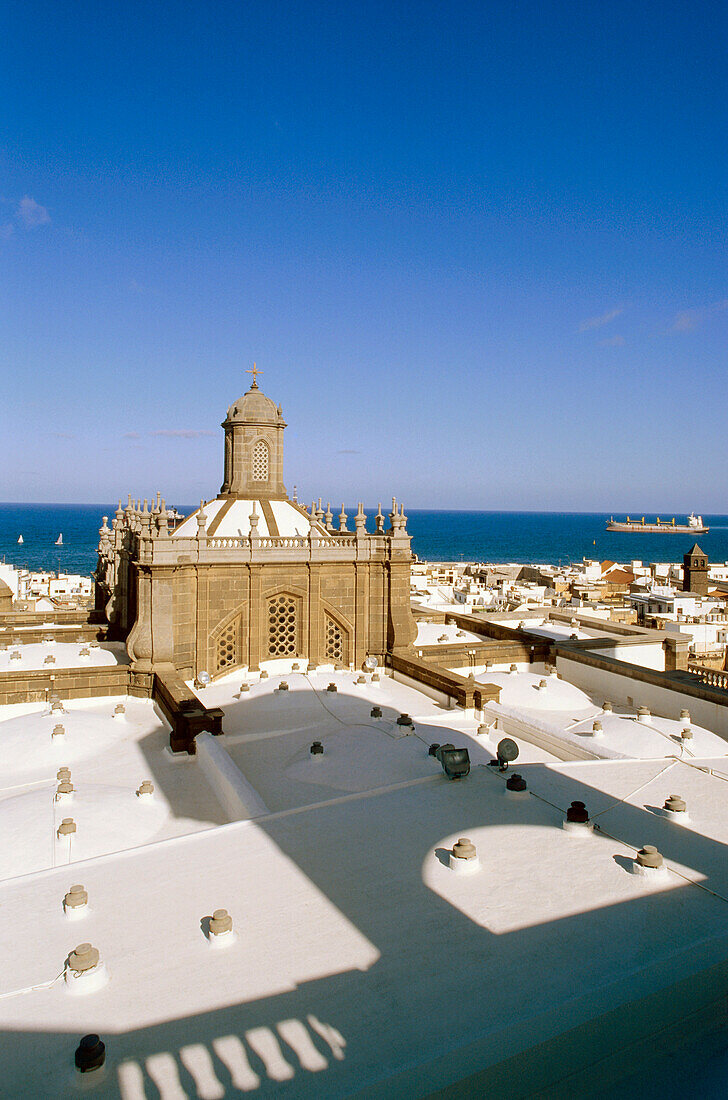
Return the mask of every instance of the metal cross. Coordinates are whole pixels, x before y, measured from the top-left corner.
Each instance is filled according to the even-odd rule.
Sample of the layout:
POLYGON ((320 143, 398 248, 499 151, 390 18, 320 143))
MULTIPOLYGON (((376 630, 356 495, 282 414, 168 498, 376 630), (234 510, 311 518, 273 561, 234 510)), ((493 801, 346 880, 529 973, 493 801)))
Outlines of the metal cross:
POLYGON ((245 373, 251 373, 253 376, 253 380, 251 388, 258 388, 257 383, 257 374, 265 373, 257 369, 255 362, 252 370, 246 370, 245 373))

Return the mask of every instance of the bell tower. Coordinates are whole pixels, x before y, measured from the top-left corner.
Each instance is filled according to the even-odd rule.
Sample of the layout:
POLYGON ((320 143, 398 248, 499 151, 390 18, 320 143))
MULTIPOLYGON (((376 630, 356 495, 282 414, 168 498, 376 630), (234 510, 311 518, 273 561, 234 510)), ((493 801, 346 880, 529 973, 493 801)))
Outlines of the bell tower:
POLYGON ((283 435, 285 427, 281 407, 263 394, 257 383, 257 376, 262 373, 254 364, 250 389, 228 409, 227 416, 222 425, 225 432, 224 477, 219 496, 259 499, 288 499, 283 479, 283 435))
POLYGON ((693 592, 702 596, 708 596, 708 559, 696 542, 692 549, 685 555, 683 561, 683 592, 693 592))

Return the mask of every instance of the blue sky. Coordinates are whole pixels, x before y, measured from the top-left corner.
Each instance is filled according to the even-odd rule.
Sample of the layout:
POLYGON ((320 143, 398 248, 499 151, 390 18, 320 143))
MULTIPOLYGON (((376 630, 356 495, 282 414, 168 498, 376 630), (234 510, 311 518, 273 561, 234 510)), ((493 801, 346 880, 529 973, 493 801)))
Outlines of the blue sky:
POLYGON ((0 500, 97 502, 160 490, 185 504, 217 493, 222 477, 222 421, 227 406, 246 389, 253 359, 264 372, 260 386, 283 405, 286 418, 286 482, 305 498, 374 502, 397 494, 409 507, 728 512, 726 481, 728 304, 727 237, 728 143, 727 8, 721 3, 318 3, 30 3, 6 5, 0 61, 0 360, 5 384, 0 413, 0 500))

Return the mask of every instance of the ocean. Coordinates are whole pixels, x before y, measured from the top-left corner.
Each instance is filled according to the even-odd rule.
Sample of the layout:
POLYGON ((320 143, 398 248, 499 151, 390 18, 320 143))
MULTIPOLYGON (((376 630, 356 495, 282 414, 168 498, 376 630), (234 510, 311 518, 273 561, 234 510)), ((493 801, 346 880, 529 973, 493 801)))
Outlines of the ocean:
MULTIPOLYGON (((679 561, 696 539, 689 535, 663 535, 608 533, 605 529, 608 513, 583 513, 410 510, 407 514, 413 550, 419 557, 427 560, 508 562, 562 564, 588 557, 626 561, 679 561)), ((19 567, 90 574, 95 566, 99 527, 104 513, 113 519, 115 505, 0 504, 0 559, 19 567), (60 533, 63 537, 62 547, 54 545, 60 533), (20 546, 17 541, 21 533, 24 541, 20 546)), ((728 515, 703 516, 711 531, 697 539, 710 561, 728 561, 728 515)), ((178 505, 179 511, 187 515, 195 506, 178 505)), ((350 509, 349 528, 353 528, 354 507, 350 509)), ((368 510, 370 531, 374 510, 368 510)), ((614 512, 616 519, 627 513, 614 512)))

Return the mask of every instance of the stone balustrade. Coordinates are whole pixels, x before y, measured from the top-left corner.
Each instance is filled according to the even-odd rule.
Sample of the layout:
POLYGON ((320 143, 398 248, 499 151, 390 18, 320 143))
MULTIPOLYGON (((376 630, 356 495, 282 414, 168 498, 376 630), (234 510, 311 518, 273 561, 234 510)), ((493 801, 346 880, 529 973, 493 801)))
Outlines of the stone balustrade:
POLYGON ((711 686, 720 688, 724 690, 728 690, 728 672, 712 669, 692 662, 688 662, 688 671, 703 683, 711 686))

